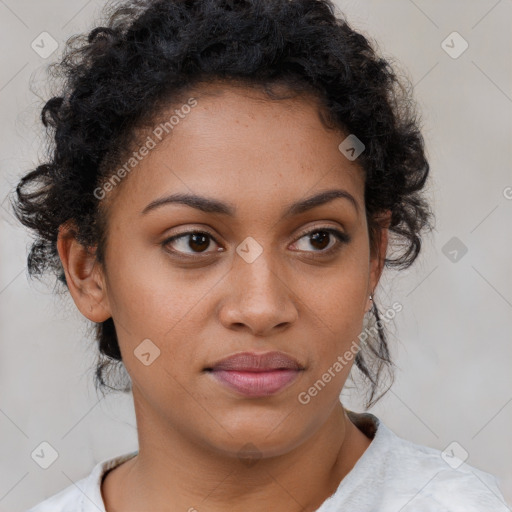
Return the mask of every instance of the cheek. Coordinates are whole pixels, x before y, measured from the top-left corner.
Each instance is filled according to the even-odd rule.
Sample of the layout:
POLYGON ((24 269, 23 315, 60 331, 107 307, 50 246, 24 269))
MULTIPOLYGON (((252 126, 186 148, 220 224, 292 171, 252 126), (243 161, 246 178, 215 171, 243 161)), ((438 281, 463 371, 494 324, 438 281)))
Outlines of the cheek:
POLYGON ((347 249, 332 267, 319 270, 315 269, 306 274, 302 272, 294 285, 293 289, 318 320, 320 324, 324 325, 327 332, 343 332, 362 319, 365 311, 366 300, 368 296, 369 268, 368 252, 358 244, 347 249))
POLYGON ((108 271, 109 300, 111 304, 114 318, 130 327, 130 331, 139 336, 152 337, 160 337, 164 335, 197 303, 206 292, 208 285, 208 279, 198 280, 194 283, 186 283, 187 270, 174 270, 159 249, 139 248, 134 244, 129 251, 119 251, 111 261, 108 271))
POLYGON ((136 372, 139 365, 133 354, 144 340, 150 340, 160 351, 158 363, 165 362, 165 367, 172 369, 174 373, 182 373, 185 368, 190 368, 191 361, 202 361, 198 339, 210 318, 207 310, 210 296, 221 276, 214 272, 195 272, 185 269, 177 269, 165 264, 165 258, 153 255, 141 257, 135 250, 119 258, 110 265, 108 276, 109 300, 124 361, 128 369, 133 366, 136 372))
POLYGON ((341 259, 339 267, 320 277, 302 279, 302 287, 298 292, 304 299, 304 313, 307 323, 303 326, 309 334, 311 345, 310 356, 312 364, 309 385, 330 369, 336 376, 329 385, 332 392, 326 394, 336 394, 336 388, 341 388, 349 372, 360 344, 359 337, 363 328, 369 273, 369 265, 360 263, 368 261, 367 252, 354 250, 346 253, 346 258, 341 259), (341 355, 343 369, 338 365, 333 369, 341 355))
POLYGON ((337 278, 324 281, 323 293, 309 294, 309 307, 315 312, 309 316, 311 323, 308 329, 311 346, 309 353, 311 363, 298 392, 296 399, 301 406, 316 418, 326 418, 331 406, 337 403, 341 392, 352 367, 360 345, 359 337, 363 328, 364 312, 361 307, 366 297, 367 275, 354 273, 345 275, 340 272, 337 278))

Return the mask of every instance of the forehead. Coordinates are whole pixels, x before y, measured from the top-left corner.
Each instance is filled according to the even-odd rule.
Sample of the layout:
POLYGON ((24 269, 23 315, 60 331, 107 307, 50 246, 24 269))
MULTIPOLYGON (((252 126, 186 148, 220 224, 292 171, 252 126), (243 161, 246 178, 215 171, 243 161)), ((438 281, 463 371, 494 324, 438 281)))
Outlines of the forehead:
POLYGON ((119 195, 129 200, 114 201, 111 208, 136 209, 142 210, 147 203, 166 193, 178 192, 205 195, 238 204, 248 204, 252 207, 268 202, 276 206, 333 186, 345 189, 362 200, 364 193, 364 175, 358 163, 349 160, 339 151, 338 146, 346 136, 340 129, 327 129, 320 119, 320 106, 314 97, 304 94, 288 99, 270 99, 262 90, 214 84, 194 89, 182 97, 182 103, 177 102, 157 115, 152 126, 140 139, 147 142, 150 137, 155 144, 129 173, 119 195), (165 135, 160 139, 155 135, 163 131, 165 135))

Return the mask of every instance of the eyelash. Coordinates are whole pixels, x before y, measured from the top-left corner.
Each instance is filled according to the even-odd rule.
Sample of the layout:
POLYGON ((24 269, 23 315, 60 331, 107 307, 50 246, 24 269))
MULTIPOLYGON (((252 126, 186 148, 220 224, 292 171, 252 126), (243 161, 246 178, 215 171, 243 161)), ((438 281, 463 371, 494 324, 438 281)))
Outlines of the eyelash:
MULTIPOLYGON (((313 259, 329 256, 340 250, 342 245, 347 244, 351 241, 351 237, 345 233, 336 229, 328 227, 318 227, 311 230, 301 233, 294 243, 309 235, 320 232, 324 232, 333 235, 338 242, 326 250, 314 251, 298 251, 301 252, 311 252, 313 259)), ((167 248, 173 241, 196 234, 206 235, 217 244, 218 243, 214 236, 207 231, 198 230, 194 230, 181 233, 168 238, 162 242, 162 247, 167 248)), ((196 255, 192 255, 173 250, 168 251, 174 254, 176 257, 189 260, 204 258, 207 252, 201 253, 196 253, 196 255)))

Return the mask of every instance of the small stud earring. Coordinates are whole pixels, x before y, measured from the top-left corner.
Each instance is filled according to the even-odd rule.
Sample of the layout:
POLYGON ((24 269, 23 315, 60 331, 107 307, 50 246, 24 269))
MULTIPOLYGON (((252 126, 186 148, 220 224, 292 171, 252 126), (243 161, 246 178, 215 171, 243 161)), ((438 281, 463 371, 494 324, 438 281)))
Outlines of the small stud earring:
POLYGON ((372 307, 371 305, 370 309, 367 310, 367 314, 368 313, 372 310, 373 306, 373 296, 371 293, 369 296, 370 301, 372 301, 372 307))

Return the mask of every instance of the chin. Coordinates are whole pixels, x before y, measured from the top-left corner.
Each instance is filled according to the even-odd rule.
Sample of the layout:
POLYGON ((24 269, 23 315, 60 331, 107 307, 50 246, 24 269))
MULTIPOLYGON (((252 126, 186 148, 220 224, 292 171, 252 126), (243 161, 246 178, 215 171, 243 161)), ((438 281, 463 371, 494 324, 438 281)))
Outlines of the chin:
POLYGON ((205 443, 211 448, 225 456, 236 457, 241 459, 266 458, 275 457, 289 452, 302 443, 308 438, 308 431, 314 429, 303 428, 295 422, 293 430, 290 429, 290 424, 285 420, 287 413, 274 414, 268 419, 262 421, 262 416, 261 412, 252 416, 238 417, 236 421, 230 422, 225 418, 222 424, 225 429, 221 428, 215 429, 216 436, 204 439, 205 443))

